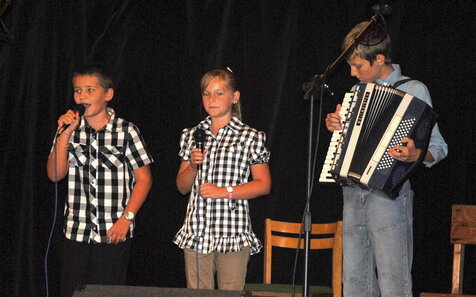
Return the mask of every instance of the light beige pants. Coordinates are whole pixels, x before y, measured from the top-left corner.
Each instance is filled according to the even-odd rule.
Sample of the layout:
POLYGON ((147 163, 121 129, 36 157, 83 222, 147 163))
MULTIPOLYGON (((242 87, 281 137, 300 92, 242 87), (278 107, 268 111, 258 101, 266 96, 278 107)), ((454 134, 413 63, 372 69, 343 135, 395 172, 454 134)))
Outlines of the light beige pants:
POLYGON ((224 253, 215 252, 208 254, 196 253, 196 251, 189 249, 184 249, 185 265, 185 270, 188 288, 197 288, 197 276, 199 281, 199 289, 215 289, 215 280, 214 276, 216 271, 217 276, 218 290, 229 290, 242 291, 244 287, 249 257, 250 247, 244 247, 242 251, 223 254, 224 253), (198 261, 199 273, 197 274, 197 257, 198 261))

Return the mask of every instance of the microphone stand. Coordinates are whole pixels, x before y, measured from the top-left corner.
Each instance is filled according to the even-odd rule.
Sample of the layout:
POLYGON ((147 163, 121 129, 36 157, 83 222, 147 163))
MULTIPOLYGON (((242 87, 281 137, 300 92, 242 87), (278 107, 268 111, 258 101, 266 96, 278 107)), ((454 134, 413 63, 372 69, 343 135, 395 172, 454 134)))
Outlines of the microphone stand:
MULTIPOLYGON (((314 94, 320 89, 320 95, 321 105, 322 107, 323 93, 326 89, 332 96, 333 94, 329 86, 326 82, 328 75, 334 71, 336 67, 347 55, 350 50, 359 43, 370 27, 377 22, 377 16, 381 13, 375 10, 375 14, 361 32, 358 34, 353 43, 348 46, 337 58, 333 63, 328 66, 323 74, 314 75, 309 82, 303 84, 303 88, 306 92, 304 96, 304 100, 310 100, 309 115, 308 151, 307 170, 307 180, 306 203, 303 224, 303 231, 305 235, 304 256, 304 280, 302 296, 307 297, 309 296, 308 264, 309 260, 310 241, 310 237, 312 229, 312 220, 310 210, 310 200, 312 192, 313 178, 312 153, 313 132, 314 120, 314 94)), ((316 151, 319 143, 319 139, 316 139, 316 151)), ((322 113, 322 109, 321 107, 320 113, 322 113)))

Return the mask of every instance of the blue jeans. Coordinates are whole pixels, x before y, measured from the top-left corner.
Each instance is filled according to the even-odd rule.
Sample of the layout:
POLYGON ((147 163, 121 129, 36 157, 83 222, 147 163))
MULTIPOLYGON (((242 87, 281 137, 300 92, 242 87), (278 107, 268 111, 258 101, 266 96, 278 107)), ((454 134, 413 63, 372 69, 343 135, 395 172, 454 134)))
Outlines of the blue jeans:
POLYGON ((344 206, 343 215, 344 232, 343 250, 344 256, 343 267, 344 273, 343 280, 345 297, 367 297, 412 296, 412 289, 411 270, 413 251, 412 209, 413 199, 413 192, 408 181, 402 187, 398 199, 392 200, 369 191, 354 187, 347 186, 343 187, 344 206))

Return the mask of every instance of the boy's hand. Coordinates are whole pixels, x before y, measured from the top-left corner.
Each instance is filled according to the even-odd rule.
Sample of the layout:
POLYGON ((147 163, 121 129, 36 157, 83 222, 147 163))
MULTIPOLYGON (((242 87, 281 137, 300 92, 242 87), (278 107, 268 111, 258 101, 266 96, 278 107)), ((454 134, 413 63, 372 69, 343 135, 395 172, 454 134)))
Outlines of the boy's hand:
POLYGON ((122 216, 121 216, 108 231, 107 234, 108 243, 110 244, 114 244, 116 245, 126 240, 127 233, 129 232, 129 229, 131 222, 127 220, 122 216))
POLYGON ((416 148, 414 142, 411 138, 405 137, 407 138, 402 139, 401 141, 402 145, 396 145, 393 147, 388 151, 388 155, 398 160, 406 162, 413 162, 417 161, 421 153, 421 149, 416 148))
POLYGON ((342 120, 339 114, 341 109, 341 104, 338 104, 334 113, 328 113, 325 121, 327 129, 331 132, 333 132, 336 130, 342 130, 343 128, 341 121, 343 121, 342 120))
POLYGON ((79 112, 71 110, 68 110, 66 113, 61 116, 60 117, 57 122, 58 124, 58 128, 61 128, 64 124, 68 125, 69 124, 70 126, 66 128, 63 132, 63 134, 67 133, 65 134, 71 135, 72 133, 80 123, 80 116, 79 112))

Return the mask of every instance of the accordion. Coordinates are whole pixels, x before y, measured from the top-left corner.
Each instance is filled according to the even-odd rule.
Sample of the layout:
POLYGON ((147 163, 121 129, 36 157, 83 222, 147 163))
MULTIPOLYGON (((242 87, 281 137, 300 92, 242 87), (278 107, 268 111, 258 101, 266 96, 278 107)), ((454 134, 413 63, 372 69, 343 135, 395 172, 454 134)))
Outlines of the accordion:
POLYGON ((346 93, 342 105, 340 115, 343 121, 343 129, 339 131, 334 130, 319 180, 321 182, 336 182, 340 184, 352 184, 373 191, 379 192, 390 198, 395 198, 400 187, 407 179, 424 157, 435 121, 436 115, 431 107, 421 100, 409 94, 402 91, 372 83, 358 83, 352 93, 346 93), (416 147, 423 150, 418 161, 412 162, 403 162, 390 157, 387 153, 389 149, 396 145, 402 145, 401 140, 406 137, 413 139, 416 147))

